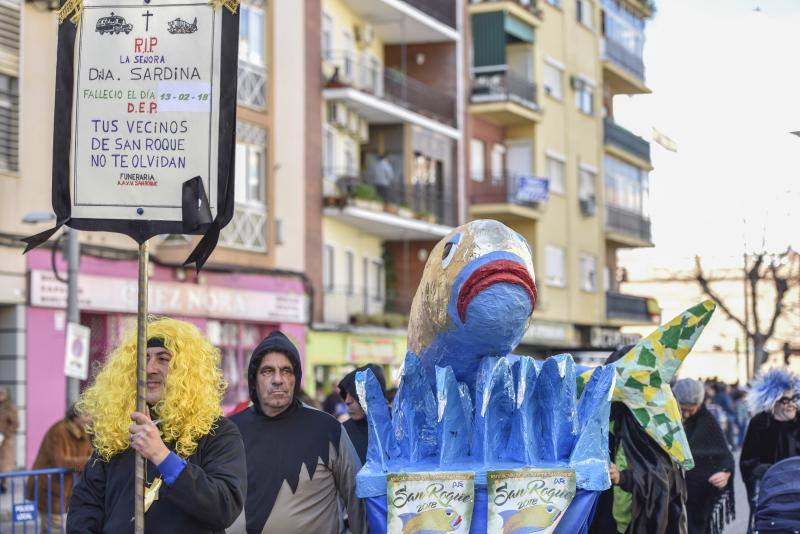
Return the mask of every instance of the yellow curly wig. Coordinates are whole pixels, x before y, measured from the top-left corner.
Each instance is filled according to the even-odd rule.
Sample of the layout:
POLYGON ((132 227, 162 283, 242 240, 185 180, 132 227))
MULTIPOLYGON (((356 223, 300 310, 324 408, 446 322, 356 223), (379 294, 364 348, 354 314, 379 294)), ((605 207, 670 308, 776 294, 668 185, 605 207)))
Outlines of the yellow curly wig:
MULTIPOLYGON (((153 408, 162 420, 159 426, 165 443, 173 445, 177 454, 185 459, 196 451, 198 439, 212 431, 217 420, 222 415, 221 402, 226 385, 220 369, 220 353, 193 324, 175 319, 150 317, 148 321, 146 336, 163 338, 165 346, 173 356, 169 363, 165 395, 153 408)), ((129 448, 130 414, 135 411, 136 383, 136 328, 126 334, 121 345, 112 353, 94 380, 93 385, 85 390, 77 404, 77 412, 91 416, 92 420, 89 430, 96 452, 106 461, 129 448)))

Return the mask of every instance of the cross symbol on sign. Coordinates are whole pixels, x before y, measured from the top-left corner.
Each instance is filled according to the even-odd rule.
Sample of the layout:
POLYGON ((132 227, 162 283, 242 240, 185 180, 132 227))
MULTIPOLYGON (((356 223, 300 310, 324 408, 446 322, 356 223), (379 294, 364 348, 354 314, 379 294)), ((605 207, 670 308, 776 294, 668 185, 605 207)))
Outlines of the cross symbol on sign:
POLYGON ((149 31, 149 18, 154 15, 148 11, 145 12, 147 13, 142 14, 143 18, 144 16, 146 20, 146 31, 149 31))

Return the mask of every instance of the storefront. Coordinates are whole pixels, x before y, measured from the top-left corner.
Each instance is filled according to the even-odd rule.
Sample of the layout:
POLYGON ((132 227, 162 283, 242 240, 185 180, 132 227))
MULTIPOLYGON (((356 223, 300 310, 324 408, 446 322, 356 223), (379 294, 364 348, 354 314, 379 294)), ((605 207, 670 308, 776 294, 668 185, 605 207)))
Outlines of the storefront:
MULTIPOLYGON (((283 331, 299 348, 301 355, 305 352, 306 323, 308 318, 308 302, 301 277, 204 271, 198 275, 188 270, 151 264, 149 288, 149 313, 187 320, 198 326, 222 352, 221 368, 229 384, 224 401, 225 408, 248 398, 246 369, 252 350, 265 335, 276 329, 283 331)), ((35 250, 27 255, 29 278, 29 298, 26 312, 27 370, 27 459, 32 460, 46 428, 65 414, 64 352, 66 319, 66 285, 57 279, 51 267, 51 251, 35 250)), ((125 332, 136 326, 137 287, 137 261, 106 259, 85 255, 81 258, 79 282, 79 303, 82 324, 91 328, 90 347, 90 369, 96 368, 119 342, 125 332)))
POLYGON ((312 330, 307 332, 306 359, 304 371, 309 378, 305 382, 306 391, 313 397, 320 398, 330 392, 331 383, 336 382, 349 372, 357 367, 370 363, 382 365, 389 388, 399 381, 399 371, 406 353, 407 341, 405 331, 365 331, 353 332, 312 330))

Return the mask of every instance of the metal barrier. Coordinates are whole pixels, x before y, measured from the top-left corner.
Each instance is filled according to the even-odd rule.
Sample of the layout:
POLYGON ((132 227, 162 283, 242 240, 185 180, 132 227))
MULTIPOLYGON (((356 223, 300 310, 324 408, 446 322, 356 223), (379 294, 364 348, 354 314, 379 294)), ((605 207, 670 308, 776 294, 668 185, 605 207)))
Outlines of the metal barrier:
POLYGON ((35 470, 0 472, 0 482, 6 488, 0 497, 0 534, 13 533, 46 533, 65 532, 66 526, 65 518, 68 504, 65 500, 65 479, 70 476, 71 487, 75 483, 76 475, 73 470, 62 468, 52 468, 35 470), (40 491, 44 489, 46 484, 46 502, 40 502, 40 491))

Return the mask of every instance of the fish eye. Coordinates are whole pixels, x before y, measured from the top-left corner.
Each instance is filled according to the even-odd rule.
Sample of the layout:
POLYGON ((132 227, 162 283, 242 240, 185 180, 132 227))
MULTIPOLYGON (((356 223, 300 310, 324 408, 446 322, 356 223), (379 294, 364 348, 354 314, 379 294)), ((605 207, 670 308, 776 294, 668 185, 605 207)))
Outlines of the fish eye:
POLYGON ((442 265, 445 269, 452 260, 458 247, 460 241, 461 235, 457 234, 445 244, 443 249, 442 258, 442 265))

